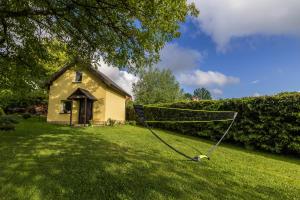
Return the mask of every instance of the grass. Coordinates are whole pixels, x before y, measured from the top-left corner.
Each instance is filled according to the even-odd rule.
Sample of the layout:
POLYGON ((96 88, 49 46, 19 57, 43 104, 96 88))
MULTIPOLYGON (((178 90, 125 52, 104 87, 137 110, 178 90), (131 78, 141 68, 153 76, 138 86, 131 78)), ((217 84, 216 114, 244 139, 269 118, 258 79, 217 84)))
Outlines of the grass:
MULTIPOLYGON (((48 124, 34 119, 27 119, 18 125, 16 131, 10 132, 0 132, 0 199, 40 199, 44 200, 53 199, 181 199, 300 199, 300 159, 252 151, 228 145, 222 144, 212 156, 212 160, 199 163, 187 161, 178 155, 172 152, 155 138, 144 128, 132 126, 74 128, 48 124)), ((197 147, 200 151, 204 151, 210 147, 211 143, 207 141, 163 131, 158 131, 162 137, 191 155, 198 154, 192 147, 197 147)))

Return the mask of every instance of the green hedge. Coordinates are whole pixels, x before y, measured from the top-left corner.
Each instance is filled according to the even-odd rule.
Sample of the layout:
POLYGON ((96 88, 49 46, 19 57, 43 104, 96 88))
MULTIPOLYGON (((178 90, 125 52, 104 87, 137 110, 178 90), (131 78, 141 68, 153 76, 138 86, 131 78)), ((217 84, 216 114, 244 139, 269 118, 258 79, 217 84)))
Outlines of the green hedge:
MULTIPOLYGON (((274 96, 254 97, 235 99, 213 100, 182 102, 154 105, 160 107, 165 107, 187 109, 207 110, 216 111, 238 111, 238 116, 234 125, 225 140, 231 142, 242 144, 247 147, 279 153, 300 154, 300 93, 296 93, 292 94, 286 94, 274 96)), ((230 122, 225 122, 191 123, 151 123, 152 126, 175 131, 185 134, 209 138, 215 140, 219 138, 228 126, 230 122)), ((160 112, 164 112, 162 108, 160 112)))

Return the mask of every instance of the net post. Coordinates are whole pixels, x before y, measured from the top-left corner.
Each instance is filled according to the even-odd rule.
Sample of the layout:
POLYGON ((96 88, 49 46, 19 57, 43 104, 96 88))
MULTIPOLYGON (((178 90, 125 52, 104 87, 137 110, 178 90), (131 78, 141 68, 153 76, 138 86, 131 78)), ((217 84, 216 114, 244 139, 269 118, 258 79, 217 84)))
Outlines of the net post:
POLYGON ((218 146, 227 134, 231 128, 238 114, 238 112, 235 112, 233 117, 232 121, 229 126, 220 139, 217 143, 208 150, 206 155, 209 159, 210 157, 213 152, 218 146))

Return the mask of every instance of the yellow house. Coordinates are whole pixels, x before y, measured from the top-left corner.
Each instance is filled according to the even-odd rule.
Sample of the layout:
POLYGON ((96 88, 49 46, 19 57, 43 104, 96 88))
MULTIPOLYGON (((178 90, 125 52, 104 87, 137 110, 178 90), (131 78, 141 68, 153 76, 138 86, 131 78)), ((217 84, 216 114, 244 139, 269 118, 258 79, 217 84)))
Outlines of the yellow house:
POLYGON ((87 65, 77 61, 75 61, 60 69, 59 71, 52 76, 48 83, 49 95, 48 107, 47 122, 51 123, 68 124, 87 124, 92 122, 94 124, 105 124, 109 118, 121 122, 125 122, 125 103, 126 99, 131 97, 130 95, 105 75, 90 65, 87 65))

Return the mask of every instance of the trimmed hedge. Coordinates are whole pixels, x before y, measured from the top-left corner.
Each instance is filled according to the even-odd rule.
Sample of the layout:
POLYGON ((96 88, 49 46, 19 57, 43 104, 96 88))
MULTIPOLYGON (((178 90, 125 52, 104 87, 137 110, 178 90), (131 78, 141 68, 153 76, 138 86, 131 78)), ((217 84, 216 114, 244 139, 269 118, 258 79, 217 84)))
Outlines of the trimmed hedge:
MULTIPOLYGON (((296 93, 292 94, 286 94, 273 96, 255 97, 236 99, 214 100, 193 101, 187 102, 180 102, 168 104, 160 104, 154 106, 163 107, 189 109, 220 111, 236 111, 239 113, 235 123, 230 132, 225 139, 225 141, 241 144, 247 147, 279 153, 300 154, 300 93, 296 93)), ((152 126, 175 131, 185 134, 209 138, 214 140, 219 139, 228 126, 230 122, 210 122, 206 123, 151 123, 152 126)), ((164 112, 162 108, 160 112, 164 112)))
POLYGON ((189 109, 175 108, 171 108, 152 106, 144 106, 145 116, 148 122, 149 121, 163 121, 161 122, 168 121, 174 121, 187 122, 194 121, 192 122, 202 121, 221 120, 225 120, 232 119, 234 115, 234 111, 213 111, 201 110, 189 109))

